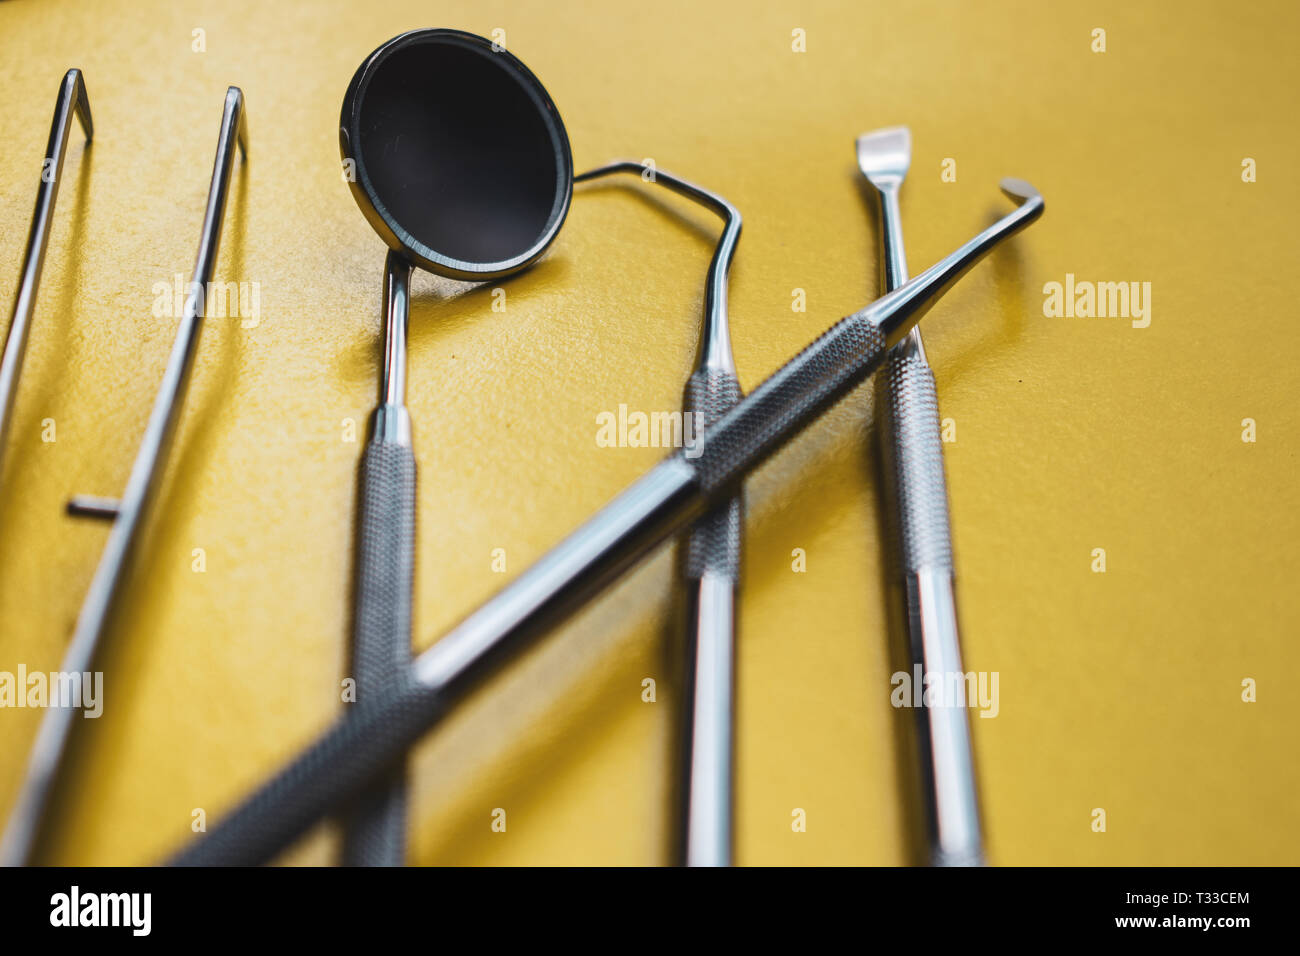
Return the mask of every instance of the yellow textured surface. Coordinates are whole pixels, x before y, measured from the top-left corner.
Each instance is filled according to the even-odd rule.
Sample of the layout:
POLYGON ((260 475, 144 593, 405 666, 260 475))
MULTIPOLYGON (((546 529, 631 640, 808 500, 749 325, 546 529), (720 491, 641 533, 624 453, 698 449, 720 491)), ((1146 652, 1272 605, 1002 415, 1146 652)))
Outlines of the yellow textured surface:
MULTIPOLYGON (((575 4, 15 2, 0 3, 0 306, 10 307, 57 85, 68 66, 84 69, 98 134, 90 150, 71 144, 13 431, 0 477, 0 670, 56 669, 105 537, 104 527, 64 516, 69 493, 117 494, 126 478, 176 325, 152 315, 153 285, 191 271, 225 86, 246 92, 252 157, 234 185, 217 279, 260 283, 260 323, 210 319, 156 518, 104 656, 105 715, 81 723, 39 859, 88 864, 155 862, 187 836, 194 807, 215 818, 336 715, 346 650, 355 470, 361 444, 342 441, 344 419, 363 425, 375 395, 382 250, 340 179, 336 127, 342 95, 357 64, 384 39, 412 27, 505 28, 508 44, 545 82, 565 118, 579 169, 616 157, 646 158, 726 194, 746 216, 730 292, 735 354, 745 390, 878 287, 876 215, 852 162, 858 132, 907 122, 916 146, 902 208, 913 272, 935 261, 1005 209, 996 179, 1023 175, 1044 191, 1048 214, 958 285, 923 324, 944 415, 957 425, 947 452, 967 667, 1000 673, 1000 715, 973 721, 991 860, 1001 863, 1297 864, 1295 808, 1299 594, 1295 282, 1297 15, 1292 3, 575 4), (1042 286, 1069 273, 1088 280, 1151 282, 1152 322, 1044 317, 1042 286), (1241 702, 1242 679, 1258 681, 1258 703, 1241 702), (1241 181, 1243 157, 1258 161, 1258 183, 1241 181), (956 159, 957 182, 940 181, 943 158, 956 159), (807 313, 791 311, 793 289, 807 290, 807 313), (1090 50, 1096 27, 1107 30, 1107 53, 1090 50), (1106 573, 1092 572, 1093 548, 1106 549, 1106 573), (1244 418, 1257 421, 1258 441, 1241 441, 1244 418), (1108 811, 1107 833, 1090 829, 1097 807, 1108 811), (193 29, 206 30, 206 53, 191 52, 193 29), (791 51, 793 29, 806 30, 807 52, 791 51)), ((594 416, 604 409, 676 409, 693 358, 713 220, 637 184, 578 191, 564 232, 539 267, 507 284, 507 311, 493 312, 489 292, 420 274, 412 316, 410 396, 420 470, 416 643, 422 649, 657 460, 659 450, 597 448, 594 416), (492 549, 506 549, 507 576, 491 572, 492 549)), ((749 864, 905 862, 915 818, 907 712, 891 710, 884 543, 876 495, 870 387, 856 393, 750 481, 739 664, 738 861, 749 864), (791 549, 807 551, 807 573, 792 573, 791 549), (807 811, 807 833, 791 832, 792 809, 807 811)), ((653 863, 666 859, 672 561, 666 550, 482 692, 418 749, 412 859, 424 863, 653 863), (642 678, 659 678, 658 703, 641 702, 642 678), (506 834, 489 829, 496 807, 508 811, 506 834)), ((10 809, 40 712, 0 710, 0 813, 10 809)), ((284 859, 331 862, 337 836, 326 827, 284 859)))

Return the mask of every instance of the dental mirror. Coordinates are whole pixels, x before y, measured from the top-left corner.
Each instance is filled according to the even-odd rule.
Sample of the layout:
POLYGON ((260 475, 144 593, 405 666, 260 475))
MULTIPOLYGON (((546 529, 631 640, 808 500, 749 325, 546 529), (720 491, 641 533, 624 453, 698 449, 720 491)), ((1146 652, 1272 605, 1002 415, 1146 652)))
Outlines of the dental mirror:
MULTIPOLYGON (((428 29, 404 33, 377 48, 358 68, 345 95, 340 124, 340 148, 352 194, 368 221, 388 246, 383 285, 384 338, 380 392, 360 466, 354 567, 352 669, 359 704, 374 703, 404 681, 410 664, 416 522, 416 466, 405 395, 411 266, 455 279, 483 281, 513 275, 537 261, 557 235, 571 203, 574 179, 569 141, 556 107, 536 77, 517 57, 484 38, 456 30, 428 29)), ((405 862, 406 802, 402 768, 397 768, 353 803, 344 821, 343 864, 392 867, 405 862)))
POLYGON ((537 261, 556 236, 569 209, 573 188, 572 160, 567 134, 554 103, 532 72, 513 54, 476 35, 448 29, 424 29, 400 35, 377 48, 355 73, 343 102, 340 130, 341 153, 353 166, 349 180, 354 200, 390 249, 403 253, 413 264, 440 275, 469 281, 506 277, 537 261))

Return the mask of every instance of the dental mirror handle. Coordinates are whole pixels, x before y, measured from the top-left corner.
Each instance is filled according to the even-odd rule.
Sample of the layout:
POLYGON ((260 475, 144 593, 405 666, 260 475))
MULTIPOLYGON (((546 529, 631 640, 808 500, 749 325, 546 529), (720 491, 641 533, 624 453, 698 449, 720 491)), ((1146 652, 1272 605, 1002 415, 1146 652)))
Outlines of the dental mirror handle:
POLYGON ((357 705, 215 826, 172 859, 175 865, 250 865, 266 861, 393 766, 454 701, 579 608, 659 544, 732 495, 745 476, 871 374, 939 297, 996 245, 1037 219, 1045 209, 1041 195, 1026 182, 1003 180, 1003 190, 1021 205, 904 286, 835 324, 772 375, 709 430, 700 449, 686 449, 660 463, 417 658, 386 696, 357 705))
MULTIPOLYGON (((889 355, 885 385, 890 449, 888 491, 897 516, 910 652, 913 666, 921 665, 923 675, 963 674, 956 608, 949 511, 935 381, 916 328, 889 355)), ((967 709, 950 701, 935 707, 924 706, 919 714, 930 863, 942 866, 983 864, 983 851, 967 709)), ((881 200, 886 293, 908 281, 897 182, 877 185, 881 200)))
MULTIPOLYGON (((404 403, 411 264, 397 252, 389 251, 385 262, 384 297, 385 326, 381 400, 372 417, 369 438, 359 466, 358 513, 355 548, 352 672, 356 685, 356 707, 388 695, 410 667, 416 510, 416 463, 411 442, 410 417, 404 403)), ((347 866, 402 866, 406 858, 406 789, 404 769, 399 766, 359 795, 344 818, 342 861, 347 866)))
MULTIPOLYGON (((683 732, 683 802, 679 860, 687 866, 730 866, 733 858, 734 703, 735 609, 739 575, 743 505, 740 492, 717 506, 694 524, 685 539, 686 557, 685 571, 687 608, 685 632, 686 708, 683 732)), ((738 380, 733 371, 706 367, 693 373, 687 383, 685 409, 702 419, 704 433, 742 399, 738 380)))

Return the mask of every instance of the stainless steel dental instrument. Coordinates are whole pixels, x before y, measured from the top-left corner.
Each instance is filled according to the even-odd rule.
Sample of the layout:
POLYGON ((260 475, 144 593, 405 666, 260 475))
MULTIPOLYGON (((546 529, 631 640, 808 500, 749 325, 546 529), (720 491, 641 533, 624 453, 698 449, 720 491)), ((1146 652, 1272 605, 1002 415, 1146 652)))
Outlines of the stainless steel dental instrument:
MULTIPOLYGON (((921 665, 923 675, 963 674, 956 609, 947 494, 935 381, 925 355, 919 328, 914 328, 890 353, 887 365, 887 412, 892 472, 889 491, 897 512, 909 643, 913 665, 921 665)), ((967 708, 949 702, 935 707, 923 706, 918 715, 926 796, 926 822, 932 865, 979 865, 984 861, 967 708)), ((893 127, 860 136, 855 143, 859 168, 880 196, 885 290, 886 294, 908 281, 898 195, 910 165, 911 135, 907 127, 893 127)))
MULTIPOLYGON (((366 218, 389 247, 384 279, 385 327, 380 399, 360 465, 356 540, 352 662, 359 706, 384 695, 402 682, 410 663, 415 546, 417 469, 405 396, 411 265, 462 280, 499 279, 518 273, 539 259, 558 233, 572 200, 573 172, 567 132, 545 89, 520 60, 481 37, 455 30, 429 29, 404 33, 381 45, 359 66, 344 97, 340 121, 340 146, 344 164, 351 164, 350 190, 366 218)), ((404 863, 406 844, 405 781, 400 765, 381 782, 360 795, 345 817, 342 860, 346 866, 395 866, 404 863)))
POLYGON ((93 136, 93 123, 82 71, 74 68, 67 71, 60 85, 29 234, 20 274, 20 282, 0 363, 0 464, 3 458, 11 425, 15 397, 32 321, 38 288, 51 229, 54 211, 73 115, 80 121, 88 146, 93 136))
MULTIPOLYGON (((247 159, 247 139, 243 96, 239 87, 228 88, 195 266, 177 333, 142 441, 121 499, 114 503, 97 498, 97 508, 82 511, 112 519, 112 527, 60 669, 73 682, 73 699, 79 699, 83 675, 92 671, 101 639, 113 613, 166 462, 193 367, 204 310, 204 298, 216 264, 236 145, 247 159)), ((43 716, 19 794, 0 845, 0 865, 19 865, 28 861, 41 829, 44 813, 78 713, 74 706, 51 707, 43 716)))
POLYGON ((835 324, 735 406, 707 432, 698 455, 674 454, 650 471, 417 658, 405 676, 386 696, 355 707, 209 831, 174 856, 175 865, 253 864, 267 860, 394 765, 449 706, 500 665, 580 607, 660 543, 736 493, 736 485, 749 472, 871 374, 938 298, 996 245, 1037 219, 1045 209, 1041 194, 1024 180, 1004 179, 1001 189, 1018 207, 900 288, 835 324))
MULTIPOLYGON (((735 602, 739 576, 743 499, 739 491, 694 524, 686 540, 685 709, 679 807, 678 860, 689 866, 728 866, 732 860, 733 823, 735 602)), ((725 224, 709 267, 697 367, 689 378, 684 397, 684 414, 697 416, 701 430, 707 430, 740 400, 741 393, 731 351, 727 309, 727 277, 743 223, 739 211, 724 198, 665 171, 623 160, 575 176, 576 183, 620 173, 630 173, 646 177, 714 211, 725 224)))

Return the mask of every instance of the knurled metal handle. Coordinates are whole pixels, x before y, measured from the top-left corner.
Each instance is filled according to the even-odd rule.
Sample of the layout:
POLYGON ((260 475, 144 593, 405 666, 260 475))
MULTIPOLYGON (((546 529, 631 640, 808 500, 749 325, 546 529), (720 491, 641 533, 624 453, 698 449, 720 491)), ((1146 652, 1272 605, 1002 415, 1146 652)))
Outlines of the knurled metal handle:
MULTIPOLYGON (((371 440, 363 452, 359 474, 359 509, 356 543, 352 673, 356 682, 357 704, 363 705, 391 692, 404 679, 410 666, 416 505, 416 462, 409 444, 371 440)), ((406 790, 401 766, 360 795, 344 819, 343 861, 346 866, 401 866, 405 861, 406 831, 406 790)))
MULTIPOLYGON (((742 513, 742 495, 738 493, 695 523, 688 536, 685 574, 688 580, 698 580, 710 571, 735 583, 739 580, 742 513)), ((705 432, 741 399, 740 385, 734 373, 712 369, 695 371, 688 379, 684 400, 684 413, 694 416, 692 427, 705 432)), ((694 437, 699 438, 698 430, 694 437)))
MULTIPOLYGON (((913 662, 920 664, 928 675, 963 673, 956 608, 950 524, 935 381, 931 368, 904 343, 890 352, 887 374, 888 409, 893 471, 890 491, 895 499, 907 609, 907 627, 913 662)), ((925 706, 919 714, 922 751, 926 755, 927 821, 931 843, 931 862, 936 865, 977 865, 984 859, 967 709, 950 701, 936 707, 925 706)))
POLYGON ((888 409, 893 452, 894 492, 897 496, 903 566, 909 572, 925 567, 941 568, 951 572, 953 567, 949 517, 938 406, 934 376, 928 365, 903 345, 892 350, 888 364, 888 409))
POLYGON ((358 700, 345 719, 338 721, 302 753, 231 812, 220 824, 171 860, 173 866, 245 866, 269 861, 324 815, 350 803, 373 782, 403 764, 408 747, 444 710, 440 693, 407 677, 395 679, 388 694, 367 704, 358 700))

